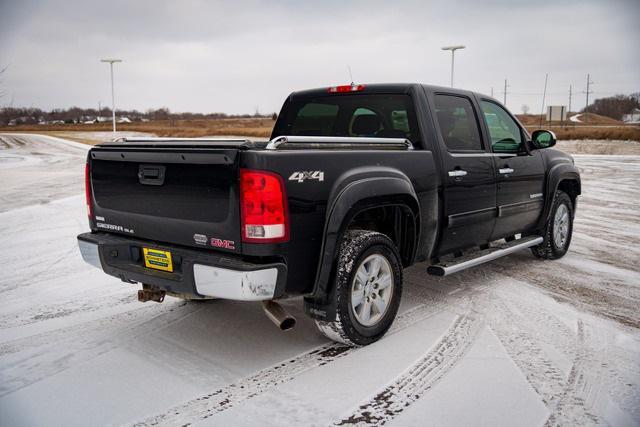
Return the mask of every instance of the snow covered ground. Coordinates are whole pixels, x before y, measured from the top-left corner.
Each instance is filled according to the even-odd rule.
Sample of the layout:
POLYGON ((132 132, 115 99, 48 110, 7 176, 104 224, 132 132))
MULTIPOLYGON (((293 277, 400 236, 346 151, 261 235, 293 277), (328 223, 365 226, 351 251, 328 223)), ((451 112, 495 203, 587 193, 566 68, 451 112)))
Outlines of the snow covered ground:
POLYGON ((331 343, 321 337, 302 313, 300 300, 285 303, 300 321, 291 333, 281 333, 266 319, 258 304, 218 300, 205 303, 186 303, 169 297, 161 304, 136 302, 136 286, 125 284, 81 262, 74 236, 88 229, 82 192, 85 149, 52 137, 0 135, 0 426, 41 425, 320 425, 377 424, 400 425, 640 425, 640 185, 640 156, 575 156, 584 180, 571 251, 560 261, 539 261, 526 251, 447 278, 426 277, 424 264, 405 270, 406 288, 399 316, 388 336, 367 348, 353 349, 331 343))

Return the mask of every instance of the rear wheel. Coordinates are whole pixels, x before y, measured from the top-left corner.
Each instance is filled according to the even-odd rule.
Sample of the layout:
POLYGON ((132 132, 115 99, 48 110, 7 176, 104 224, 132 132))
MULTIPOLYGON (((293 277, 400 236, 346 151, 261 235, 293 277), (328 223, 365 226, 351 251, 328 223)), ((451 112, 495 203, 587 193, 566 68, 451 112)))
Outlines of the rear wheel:
POLYGON ((402 269, 397 251, 392 241, 385 235, 377 232, 361 230, 353 230, 346 233, 341 244, 336 276, 334 280, 336 304, 336 320, 329 322, 315 320, 319 330, 330 339, 349 345, 367 345, 380 339, 388 330, 397 314, 402 292, 402 269))
POLYGON ((549 219, 545 225, 543 236, 544 240, 541 244, 532 248, 532 252, 536 257, 544 259, 558 259, 565 255, 568 250, 571 241, 573 228, 573 204, 570 197, 565 192, 558 190, 555 195, 549 219))

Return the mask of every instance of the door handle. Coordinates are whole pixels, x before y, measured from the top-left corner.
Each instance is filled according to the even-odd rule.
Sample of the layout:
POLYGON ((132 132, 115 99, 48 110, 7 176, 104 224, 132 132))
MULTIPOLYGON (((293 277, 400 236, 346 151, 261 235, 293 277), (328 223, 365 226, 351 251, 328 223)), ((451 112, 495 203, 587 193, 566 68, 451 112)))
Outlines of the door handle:
POLYGON ((510 174, 514 172, 514 169, 507 167, 505 168, 500 168, 499 171, 500 174, 510 174))
POLYGON ((448 174, 451 177, 460 177, 465 176, 468 174, 467 171, 459 169, 454 169, 456 170, 449 171, 448 174))
POLYGON ((164 165, 143 165, 145 164, 139 166, 138 177, 140 184, 147 185, 160 186, 164 184, 166 168, 164 165))

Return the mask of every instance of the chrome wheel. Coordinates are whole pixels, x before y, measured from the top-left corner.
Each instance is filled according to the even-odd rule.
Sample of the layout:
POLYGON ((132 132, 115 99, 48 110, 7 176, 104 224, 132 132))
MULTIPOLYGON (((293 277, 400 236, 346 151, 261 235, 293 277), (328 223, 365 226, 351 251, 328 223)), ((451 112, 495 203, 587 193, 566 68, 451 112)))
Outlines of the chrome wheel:
POLYGON ((560 204, 557 209, 554 217, 553 236, 555 246, 559 249, 562 249, 567 241, 570 228, 570 223, 569 210, 565 204, 560 204))
POLYGON ((391 265, 387 259, 383 256, 378 254, 372 254, 363 260, 358 267, 353 279, 351 287, 351 309, 357 321, 364 326, 373 326, 383 318, 390 304, 393 293, 394 281, 391 265))

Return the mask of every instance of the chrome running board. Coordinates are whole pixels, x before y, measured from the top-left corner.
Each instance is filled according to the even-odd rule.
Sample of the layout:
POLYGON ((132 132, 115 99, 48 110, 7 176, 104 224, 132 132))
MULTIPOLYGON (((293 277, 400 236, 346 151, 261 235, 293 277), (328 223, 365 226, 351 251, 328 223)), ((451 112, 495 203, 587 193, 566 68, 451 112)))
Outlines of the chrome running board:
POLYGON ((428 266, 427 273, 436 276, 445 276, 485 263, 510 254, 523 249, 538 245, 543 242, 543 238, 539 236, 529 236, 493 247, 459 257, 447 262, 428 266))

